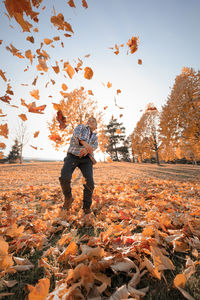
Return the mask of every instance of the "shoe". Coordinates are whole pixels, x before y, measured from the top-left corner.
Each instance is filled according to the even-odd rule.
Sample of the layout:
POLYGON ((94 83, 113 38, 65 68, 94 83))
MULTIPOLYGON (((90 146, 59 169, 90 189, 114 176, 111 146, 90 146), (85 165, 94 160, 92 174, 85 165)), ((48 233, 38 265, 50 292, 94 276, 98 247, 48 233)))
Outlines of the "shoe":
POLYGON ((69 210, 74 200, 72 197, 68 198, 65 197, 64 203, 62 209, 63 210, 69 210))

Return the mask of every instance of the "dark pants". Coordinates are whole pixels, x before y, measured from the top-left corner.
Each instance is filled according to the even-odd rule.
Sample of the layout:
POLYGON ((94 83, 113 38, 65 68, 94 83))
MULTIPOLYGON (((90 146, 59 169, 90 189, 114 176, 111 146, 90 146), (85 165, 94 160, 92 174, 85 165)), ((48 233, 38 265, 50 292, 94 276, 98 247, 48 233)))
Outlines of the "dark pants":
POLYGON ((92 162, 88 156, 87 156, 80 158, 70 153, 68 153, 66 158, 64 160, 64 164, 62 169, 61 170, 61 177, 59 177, 60 184, 64 195, 67 199, 72 197, 71 186, 71 181, 72 175, 76 167, 78 167, 81 171, 86 181, 84 185, 83 200, 83 209, 89 209, 92 203, 92 196, 94 188, 93 173, 93 167, 92 162))

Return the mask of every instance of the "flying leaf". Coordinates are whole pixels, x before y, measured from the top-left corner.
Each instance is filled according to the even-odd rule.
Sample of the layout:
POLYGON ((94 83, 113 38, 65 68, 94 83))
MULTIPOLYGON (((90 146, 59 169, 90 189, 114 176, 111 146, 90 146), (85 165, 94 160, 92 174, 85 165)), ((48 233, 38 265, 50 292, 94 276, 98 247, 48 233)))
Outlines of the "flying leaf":
POLYGON ((7 79, 4 74, 6 73, 4 72, 0 69, 0 75, 5 82, 7 81, 7 79))
POLYGON ((65 91, 66 91, 68 87, 67 86, 67 85, 63 83, 62 85, 62 89, 65 91))
POLYGON ((38 77, 37 75, 36 78, 33 80, 32 85, 34 85, 35 87, 38 77))
POLYGON ((31 51, 32 50, 27 50, 25 53, 26 59, 27 57, 30 61, 32 65, 33 57, 31 51))
POLYGON ((53 69, 56 74, 58 74, 60 71, 58 64, 57 66, 52 66, 53 69))
POLYGON ((12 88, 10 84, 8 82, 7 87, 6 93, 12 95, 14 94, 12 90, 11 91, 12 88))
POLYGON ((138 59, 138 64, 141 65, 142 65, 142 60, 140 59, 138 59))
POLYGON ((19 117, 24 121, 28 120, 27 119, 27 118, 25 114, 20 114, 19 117))
POLYGON ((48 45, 52 43, 53 41, 53 40, 46 38, 45 37, 44 42, 47 46, 48 45))
POLYGON ((38 136, 40 132, 41 131, 36 131, 34 134, 34 138, 38 137, 38 136))
POLYGON ((121 90, 119 89, 117 89, 117 94, 121 93, 121 90))
POLYGON ((67 63, 65 68, 64 71, 66 71, 69 77, 72 79, 73 76, 75 72, 72 66, 68 63, 67 63))
POLYGON ((88 90, 88 94, 90 95, 94 95, 92 91, 93 90, 88 90))
POLYGON ((25 39, 28 41, 32 43, 34 43, 34 37, 33 36, 29 36, 25 39))
POLYGON ((30 91, 30 95, 36 99, 37 100, 39 100, 40 96, 39 95, 39 90, 37 89, 38 90, 34 90, 30 91))
POLYGON ((57 117, 56 118, 59 123, 59 128, 61 129, 65 129, 67 125, 66 124, 66 116, 65 118, 61 110, 58 110, 57 113, 57 117))
POLYGON ((11 43, 10 45, 10 49, 7 45, 6 49, 12 53, 14 57, 15 56, 16 56, 20 58, 24 58, 24 56, 20 53, 18 49, 16 49, 11 43))
POLYGON ((29 146, 31 147, 36 150, 37 150, 37 147, 32 145, 29 146))
POLYGON ((107 85, 108 88, 112 87, 112 83, 108 82, 107 85))
POLYGON ((56 110, 60 110, 61 109, 61 105, 60 104, 52 103, 53 104, 53 108, 56 110))
POLYGON ((50 140, 54 141, 55 142, 60 142, 61 141, 61 137, 57 134, 53 134, 49 136, 50 140))
POLYGON ((6 147, 7 146, 3 143, 0 143, 0 149, 5 149, 6 147))
POLYGON ((48 68, 46 64, 46 60, 44 59, 38 58, 38 60, 39 64, 36 66, 38 71, 43 71, 47 72, 48 70, 48 68))
POLYGON ((76 7, 73 0, 70 0, 66 3, 68 3, 70 7, 74 7, 75 8, 76 7))
POLYGON ((52 40, 56 41, 60 40, 60 37, 58 36, 56 36, 52 38, 54 39, 52 40))
POLYGON ((88 8, 88 6, 86 0, 82 0, 82 5, 84 8, 88 8))
POLYGON ((2 126, 0 123, 0 135, 6 137, 4 138, 8 138, 9 130, 7 124, 3 124, 2 126))
POLYGON ((139 38, 138 37, 134 37, 134 35, 132 38, 128 40, 127 44, 130 49, 131 54, 135 53, 138 49, 139 38))
POLYGON ((84 77, 89 80, 93 77, 93 71, 90 67, 86 67, 85 70, 84 77))

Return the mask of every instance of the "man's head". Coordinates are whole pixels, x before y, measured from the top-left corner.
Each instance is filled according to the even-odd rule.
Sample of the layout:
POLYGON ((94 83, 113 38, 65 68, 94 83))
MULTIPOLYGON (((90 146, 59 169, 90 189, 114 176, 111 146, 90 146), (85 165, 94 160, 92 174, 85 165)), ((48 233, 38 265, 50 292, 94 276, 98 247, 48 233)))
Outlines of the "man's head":
POLYGON ((96 130, 97 126, 97 122, 95 118, 94 117, 90 117, 87 122, 87 126, 89 126, 91 131, 92 131, 96 130))

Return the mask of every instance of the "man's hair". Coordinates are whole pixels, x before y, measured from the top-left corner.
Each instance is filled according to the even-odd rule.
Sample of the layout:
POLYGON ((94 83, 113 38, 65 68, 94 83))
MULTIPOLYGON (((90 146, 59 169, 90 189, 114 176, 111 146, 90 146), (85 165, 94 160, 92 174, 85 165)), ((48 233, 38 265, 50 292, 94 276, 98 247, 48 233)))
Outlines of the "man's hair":
POLYGON ((92 117, 90 117, 89 116, 88 121, 93 120, 97 123, 97 122, 96 118, 92 117))

